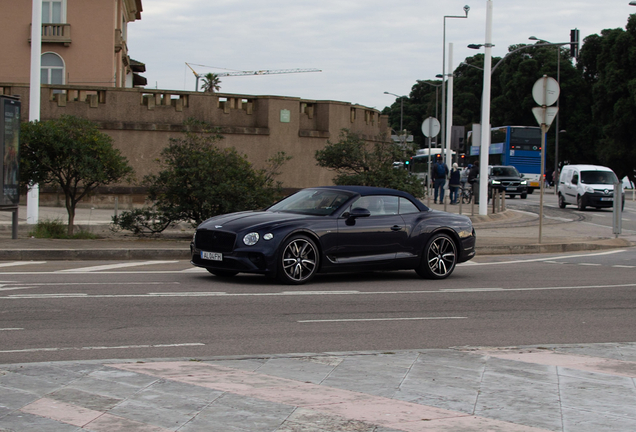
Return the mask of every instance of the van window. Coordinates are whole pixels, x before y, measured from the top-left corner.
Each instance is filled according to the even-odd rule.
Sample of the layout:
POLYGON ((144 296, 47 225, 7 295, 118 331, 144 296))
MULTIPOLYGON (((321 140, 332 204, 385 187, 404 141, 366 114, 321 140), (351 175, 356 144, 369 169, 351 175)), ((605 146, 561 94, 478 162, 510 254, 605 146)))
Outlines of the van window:
POLYGON ((571 183, 576 185, 577 184, 578 184, 579 177, 577 172, 574 172, 571 183))
POLYGON ((613 184, 617 182, 617 177, 613 172, 609 171, 581 171, 581 182, 587 184, 613 184))

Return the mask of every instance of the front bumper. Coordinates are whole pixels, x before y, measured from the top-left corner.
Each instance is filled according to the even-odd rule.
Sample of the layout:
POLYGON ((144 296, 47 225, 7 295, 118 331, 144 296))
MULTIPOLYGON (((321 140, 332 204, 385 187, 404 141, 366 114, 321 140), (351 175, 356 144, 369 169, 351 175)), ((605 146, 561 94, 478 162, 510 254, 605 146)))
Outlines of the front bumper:
POLYGON ((276 264, 275 255, 267 251, 255 249, 245 250, 234 250, 230 252, 222 253, 222 261, 215 261, 201 258, 202 249, 197 249, 192 242, 190 246, 191 258, 191 263, 195 266, 213 270, 221 270, 261 274, 274 274, 276 269, 276 264))
MULTIPOLYGON (((586 193, 581 196, 583 205, 592 207, 603 208, 613 207, 613 201, 614 199, 612 195, 608 195, 596 193, 590 194, 591 193, 586 193)), ((624 196, 623 194, 622 204, 624 204, 624 196)))

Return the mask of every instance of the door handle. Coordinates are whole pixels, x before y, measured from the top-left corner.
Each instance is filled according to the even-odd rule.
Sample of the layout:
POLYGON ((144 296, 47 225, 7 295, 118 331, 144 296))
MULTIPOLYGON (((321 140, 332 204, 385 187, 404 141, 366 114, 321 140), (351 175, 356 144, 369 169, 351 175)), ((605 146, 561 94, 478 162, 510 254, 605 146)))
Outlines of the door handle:
POLYGON ((398 225, 395 225, 391 227, 391 230, 394 231, 399 231, 403 229, 403 227, 398 225))

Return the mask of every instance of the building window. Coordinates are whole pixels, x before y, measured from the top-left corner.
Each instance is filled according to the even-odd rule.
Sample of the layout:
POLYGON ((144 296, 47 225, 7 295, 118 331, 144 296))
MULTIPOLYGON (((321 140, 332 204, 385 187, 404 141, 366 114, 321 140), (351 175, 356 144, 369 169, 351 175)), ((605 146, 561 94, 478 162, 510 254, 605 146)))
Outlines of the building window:
POLYGON ((54 53, 44 53, 41 58, 41 84, 64 84, 64 63, 61 57, 54 53))
POLYGON ((65 23, 65 6, 66 0, 42 0, 42 23, 47 24, 52 23, 54 24, 65 23))

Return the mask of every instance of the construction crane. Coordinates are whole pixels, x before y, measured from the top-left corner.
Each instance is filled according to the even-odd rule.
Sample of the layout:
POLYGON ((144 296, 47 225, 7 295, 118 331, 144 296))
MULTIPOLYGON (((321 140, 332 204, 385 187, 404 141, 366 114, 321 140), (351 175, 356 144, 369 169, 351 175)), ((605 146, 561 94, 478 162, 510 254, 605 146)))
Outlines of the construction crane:
MULTIPOLYGON (((249 76, 258 75, 281 74, 298 73, 317 72, 321 72, 321 70, 313 68, 307 68, 303 69, 299 68, 300 69, 291 69, 269 70, 241 71, 224 72, 218 73, 213 74, 218 77, 235 76, 249 76)), ((194 64, 190 64, 186 62, 186 66, 192 71, 196 78, 195 91, 199 91, 198 90, 199 79, 205 76, 197 73, 191 66, 198 66, 212 68, 214 67, 209 66, 194 64)))

